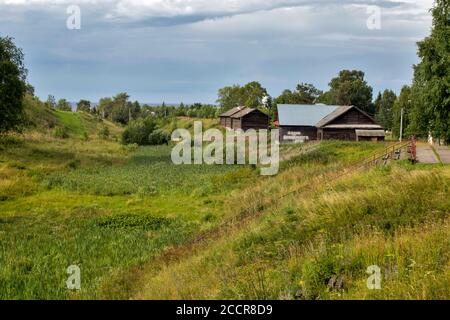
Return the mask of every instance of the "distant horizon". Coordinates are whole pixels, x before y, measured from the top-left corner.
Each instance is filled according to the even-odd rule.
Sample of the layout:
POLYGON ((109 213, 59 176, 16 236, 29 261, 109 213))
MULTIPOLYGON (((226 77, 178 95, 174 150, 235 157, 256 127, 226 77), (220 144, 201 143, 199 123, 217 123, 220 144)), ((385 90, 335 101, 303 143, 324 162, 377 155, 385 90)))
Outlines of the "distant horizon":
POLYGON ((234 2, 231 7, 228 0, 157 1, 85 0, 79 2, 79 29, 69 28, 72 15, 71 0, 52 1, 48 0, 0 0, 0 36, 11 36, 24 52, 26 66, 29 71, 28 81, 35 87, 36 95, 45 100, 49 94, 72 101, 83 99, 94 101, 121 92, 128 92, 131 100, 215 104, 218 90, 224 86, 259 81, 274 99, 286 89, 293 90, 298 83, 309 83, 326 92, 330 80, 344 69, 364 71, 375 98, 378 92, 389 89, 399 93, 402 86, 410 84, 413 76, 412 65, 418 62, 416 42, 426 37, 430 32, 432 0, 375 0, 368 3, 362 0, 287 0, 262 0, 234 2))

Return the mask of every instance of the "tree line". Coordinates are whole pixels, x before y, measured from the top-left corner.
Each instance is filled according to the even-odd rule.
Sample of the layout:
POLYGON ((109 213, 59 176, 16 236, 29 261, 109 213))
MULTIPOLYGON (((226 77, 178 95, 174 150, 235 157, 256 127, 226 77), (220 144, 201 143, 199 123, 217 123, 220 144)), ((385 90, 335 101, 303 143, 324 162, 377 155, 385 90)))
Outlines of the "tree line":
MULTIPOLYGON (((406 135, 417 135, 424 138, 431 134, 450 143, 450 26, 449 11, 450 3, 446 0, 436 0, 432 9, 433 22, 431 34, 418 44, 419 63, 413 66, 414 74, 412 84, 403 86, 398 96, 393 91, 388 89, 378 93, 374 100, 373 89, 366 81, 364 72, 359 70, 343 70, 329 82, 329 88, 325 91, 319 90, 311 83, 300 83, 293 89, 286 89, 277 97, 271 97, 266 89, 257 80, 244 85, 226 86, 218 91, 218 106, 198 103, 191 105, 168 106, 164 104, 157 106, 142 105, 136 101, 130 101, 128 93, 120 93, 113 97, 103 97, 95 107, 87 100, 80 100, 77 104, 77 111, 90 113, 98 117, 125 125, 139 119, 181 117, 215 118, 221 113, 237 106, 243 106, 261 109, 276 119, 276 105, 281 104, 311 104, 354 105, 375 118, 397 138, 400 133, 400 119, 403 115, 404 123, 403 128, 406 135)), ((34 95, 34 88, 26 82, 27 71, 24 65, 22 50, 16 47, 10 37, 0 38, 0 133, 17 129, 23 121, 23 99, 26 94, 34 95)), ((71 104, 65 99, 56 100, 53 96, 49 96, 45 104, 51 108, 72 112, 71 104)))

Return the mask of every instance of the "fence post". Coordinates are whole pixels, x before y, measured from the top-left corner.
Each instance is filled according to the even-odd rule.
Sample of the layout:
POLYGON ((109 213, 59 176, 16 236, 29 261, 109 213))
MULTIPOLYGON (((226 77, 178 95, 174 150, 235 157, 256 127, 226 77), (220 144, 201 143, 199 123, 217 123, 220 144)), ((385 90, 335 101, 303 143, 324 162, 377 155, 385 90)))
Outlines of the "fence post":
POLYGON ((417 136, 413 135, 411 141, 411 160, 413 164, 415 164, 417 160, 417 150, 416 137, 417 136))

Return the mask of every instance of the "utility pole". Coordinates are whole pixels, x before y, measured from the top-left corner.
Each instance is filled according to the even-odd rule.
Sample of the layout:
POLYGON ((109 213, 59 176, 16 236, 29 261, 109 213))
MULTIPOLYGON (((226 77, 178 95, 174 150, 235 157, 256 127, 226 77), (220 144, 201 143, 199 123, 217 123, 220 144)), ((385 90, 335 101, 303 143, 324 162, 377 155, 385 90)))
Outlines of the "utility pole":
POLYGON ((404 108, 401 108, 401 116, 400 131, 400 142, 402 142, 403 134, 403 126, 404 112, 404 108))

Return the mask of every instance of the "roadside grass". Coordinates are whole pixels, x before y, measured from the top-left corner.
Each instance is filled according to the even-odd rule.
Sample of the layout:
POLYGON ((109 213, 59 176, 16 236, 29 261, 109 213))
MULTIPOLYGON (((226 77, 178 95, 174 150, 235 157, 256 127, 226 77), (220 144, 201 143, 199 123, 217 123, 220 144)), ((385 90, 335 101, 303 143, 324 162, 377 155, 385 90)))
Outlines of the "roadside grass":
MULTIPOLYGON (((234 210, 247 210, 255 214, 255 218, 246 224, 236 226, 217 240, 202 247, 194 254, 154 271, 150 262, 140 281, 144 284, 133 297, 143 299, 373 299, 447 299, 450 295, 450 242, 449 238, 450 214, 450 171, 449 167, 410 167, 405 162, 362 172, 354 173, 342 179, 324 184, 312 177, 307 162, 302 162, 300 156, 296 166, 282 173, 260 188, 256 186, 256 194, 235 193, 228 203, 243 204, 234 210), (368 278, 367 267, 378 264, 382 271, 382 290, 368 290, 366 283, 368 278), (298 187, 304 185, 304 189, 278 202, 277 197, 294 185, 298 187), (264 209, 262 198, 273 198, 273 205, 264 209), (264 214, 257 214, 258 210, 264 210, 264 214)), ((334 163, 326 155, 337 153, 321 150, 314 156, 308 155, 315 161, 315 175, 321 174, 320 163, 334 163)))

